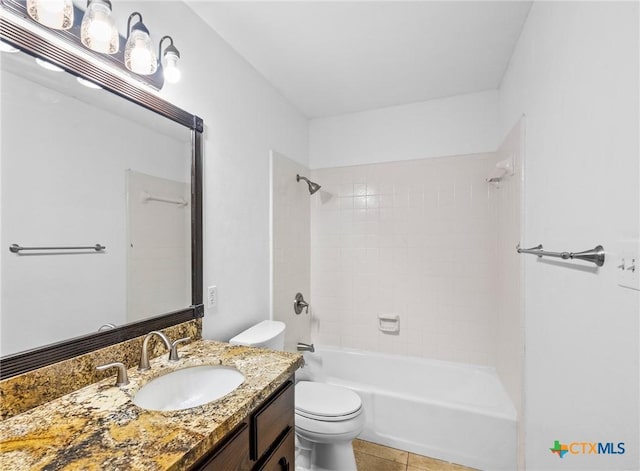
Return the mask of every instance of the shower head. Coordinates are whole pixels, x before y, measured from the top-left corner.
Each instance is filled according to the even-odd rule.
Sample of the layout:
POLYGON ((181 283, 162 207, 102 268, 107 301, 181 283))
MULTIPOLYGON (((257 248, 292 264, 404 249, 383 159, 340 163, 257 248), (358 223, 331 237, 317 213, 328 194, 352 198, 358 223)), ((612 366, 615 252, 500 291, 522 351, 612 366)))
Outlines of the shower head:
POLYGON ((303 180, 307 182, 309 189, 309 191, 311 195, 318 191, 321 187, 321 185, 311 181, 307 178, 303 176, 297 175, 296 176, 296 180, 298 181, 303 180))

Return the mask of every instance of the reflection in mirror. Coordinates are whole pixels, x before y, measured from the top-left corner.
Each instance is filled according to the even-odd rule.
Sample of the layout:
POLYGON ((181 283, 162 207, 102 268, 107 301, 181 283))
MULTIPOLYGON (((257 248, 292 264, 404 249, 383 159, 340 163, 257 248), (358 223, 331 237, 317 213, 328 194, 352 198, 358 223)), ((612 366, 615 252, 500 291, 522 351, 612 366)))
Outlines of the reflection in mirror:
POLYGON ((47 70, 37 65, 31 56, 20 53, 1 53, 2 133, 0 170, 1 182, 1 356, 98 331, 104 325, 121 325, 191 306, 191 130, 104 90, 82 86, 71 74, 47 70), (31 247, 106 246, 104 250, 41 250, 9 252, 10 244, 31 247))

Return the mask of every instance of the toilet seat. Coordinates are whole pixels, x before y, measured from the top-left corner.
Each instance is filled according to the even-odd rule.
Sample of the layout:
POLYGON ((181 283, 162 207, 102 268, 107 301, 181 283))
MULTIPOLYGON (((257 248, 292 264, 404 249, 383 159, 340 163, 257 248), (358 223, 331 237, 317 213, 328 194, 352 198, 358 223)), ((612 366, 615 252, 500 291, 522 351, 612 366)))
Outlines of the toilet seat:
POLYGON ((295 412, 296 415, 308 418, 313 420, 331 422, 336 422, 348 420, 358 416, 361 412, 361 409, 351 414, 343 416, 329 417, 320 415, 316 415, 301 411, 297 410, 295 412))
POLYGON ((300 416, 319 421, 334 422, 349 420, 360 415, 362 408, 362 403, 360 397, 354 392, 346 388, 329 384, 306 381, 301 381, 296 385, 295 396, 295 413, 300 416))

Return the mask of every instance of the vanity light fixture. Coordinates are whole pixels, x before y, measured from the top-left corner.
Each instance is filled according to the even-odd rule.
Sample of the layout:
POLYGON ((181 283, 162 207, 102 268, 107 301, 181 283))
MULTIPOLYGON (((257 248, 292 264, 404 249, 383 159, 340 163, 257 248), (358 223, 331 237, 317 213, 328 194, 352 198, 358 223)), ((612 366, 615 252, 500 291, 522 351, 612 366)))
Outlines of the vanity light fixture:
POLYGON ((55 72, 62 72, 65 70, 53 64, 52 63, 42 59, 38 58, 35 59, 35 60, 37 64, 45 69, 55 72))
POLYGON ((155 73, 157 69, 157 61, 150 38, 149 31, 143 23, 142 15, 137 12, 133 12, 129 17, 127 25, 127 40, 125 48, 125 66, 132 72, 142 75, 150 75, 155 73), (136 15, 140 20, 131 27, 131 21, 136 15))
POLYGON ((173 39, 167 35, 160 40, 158 58, 164 58, 164 65, 160 64, 163 68, 163 75, 166 82, 173 84, 178 82, 181 77, 181 72, 177 65, 180 58, 180 54, 177 48, 174 46, 173 39), (162 52, 162 44, 167 39, 171 42, 165 49, 163 54, 162 52))
POLYGON ((87 9, 83 17, 81 25, 81 41, 87 47, 97 52, 108 54, 114 54, 118 52, 119 48, 119 36, 115 21, 111 14, 112 10, 111 0, 87 0, 87 9))
POLYGON ((41 24, 50 28, 64 30, 70 29, 73 25, 74 21, 74 9, 72 0, 27 0, 27 9, 28 13, 33 19, 41 24))
MULTIPOLYGON (((171 36, 166 35, 160 40, 157 53, 148 29, 143 22, 142 13, 135 11, 129 15, 125 40, 120 36, 113 13, 112 0, 9 0, 16 3, 15 7, 24 18, 28 16, 45 27, 62 30, 69 30, 60 38, 73 46, 79 43, 95 53, 110 55, 108 59, 113 66, 128 74, 127 70, 141 77, 136 78, 153 89, 160 90, 165 83, 178 83, 181 78, 181 71, 178 66, 181 56, 171 36), (73 4, 86 1, 86 8, 84 12, 73 4), (122 52, 121 41, 125 46, 122 52)), ((18 50, 0 40, 0 52, 17 52, 18 50)), ((50 70, 58 71, 63 70, 55 65, 38 61, 40 65, 50 70)))

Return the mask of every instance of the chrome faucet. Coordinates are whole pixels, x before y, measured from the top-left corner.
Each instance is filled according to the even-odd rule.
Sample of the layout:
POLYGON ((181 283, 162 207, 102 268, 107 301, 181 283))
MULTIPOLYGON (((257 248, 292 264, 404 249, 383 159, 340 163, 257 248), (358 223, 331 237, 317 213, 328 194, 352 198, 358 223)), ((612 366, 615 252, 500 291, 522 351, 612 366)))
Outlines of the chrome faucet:
POLYGON ((154 335, 156 335, 160 337, 166 346, 167 350, 172 351, 172 345, 169 339, 163 332, 159 331, 150 331, 144 338, 142 346, 141 353, 140 362, 138 368, 139 371, 145 371, 150 369, 148 354, 148 343, 150 338, 154 335))

